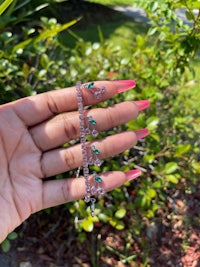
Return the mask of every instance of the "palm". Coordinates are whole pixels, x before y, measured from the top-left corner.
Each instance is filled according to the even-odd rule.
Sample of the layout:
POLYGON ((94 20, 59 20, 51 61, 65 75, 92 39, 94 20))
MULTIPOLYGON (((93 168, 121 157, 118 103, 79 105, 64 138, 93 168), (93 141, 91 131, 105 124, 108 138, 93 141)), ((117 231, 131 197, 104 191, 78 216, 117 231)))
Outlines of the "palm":
MULTIPOLYGON (((79 137, 80 131, 79 113, 75 111, 77 108, 77 96, 75 87, 70 87, 62 90, 54 91, 19 100, 12 103, 6 104, 0 107, 0 242, 6 238, 7 234, 12 231, 33 213, 43 209, 85 197, 85 181, 83 177, 78 179, 73 178, 44 181, 43 178, 48 177, 74 169, 82 165, 82 159, 81 144, 76 145, 63 148, 62 145, 79 137)), ((128 101, 114 106, 112 108, 98 109, 93 109, 89 111, 95 118, 98 123, 98 131, 103 131, 127 122, 138 115, 138 106, 132 101, 128 101)), ((121 133, 94 142, 100 150, 102 159, 108 157, 118 154, 131 147, 136 143, 137 139, 136 133, 132 131, 121 133)), ((125 173, 119 172, 110 172, 101 175, 104 181, 104 188, 107 192, 121 185, 129 179, 125 173)), ((115 95, 117 90, 121 88, 122 81, 117 82, 97 82, 108 88, 104 96, 105 100, 115 95)), ((98 103, 101 100, 95 100, 89 91, 84 91, 83 96, 85 106, 98 103)), ((141 172, 137 170, 131 174, 131 179, 137 177, 141 172)))
POLYGON ((3 111, 1 117, 0 131, 1 133, 1 157, 0 164, 1 172, 0 187, 1 192, 0 196, 1 206, 4 207, 0 214, 4 219, 4 228, 6 226, 8 233, 23 221, 32 213, 40 210, 42 203, 42 180, 38 178, 41 177, 41 167, 40 161, 42 153, 35 144, 27 128, 24 123, 16 114, 13 109, 9 109, 9 119, 3 111), (9 215, 12 214, 12 217, 9 215))

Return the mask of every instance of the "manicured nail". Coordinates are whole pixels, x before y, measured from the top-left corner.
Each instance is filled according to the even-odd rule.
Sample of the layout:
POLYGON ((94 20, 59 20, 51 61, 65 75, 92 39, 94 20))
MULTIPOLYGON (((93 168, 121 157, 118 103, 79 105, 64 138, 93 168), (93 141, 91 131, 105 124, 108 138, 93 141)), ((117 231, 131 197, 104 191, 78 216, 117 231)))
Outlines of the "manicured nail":
POLYGON ((146 128, 137 130, 134 131, 137 137, 137 140, 139 140, 145 137, 149 134, 149 130, 146 128))
POLYGON ((127 180, 128 181, 130 181, 137 178, 137 177, 141 176, 142 172, 138 169, 134 169, 136 170, 132 170, 125 172, 127 180))
POLYGON ((135 87, 136 85, 135 81, 133 80, 114 80, 116 81, 112 81, 116 86, 117 87, 116 90, 116 94, 124 92, 130 89, 135 87))
POLYGON ((139 111, 140 111, 144 110, 150 106, 150 101, 148 100, 142 100, 138 101, 134 101, 134 102, 138 107, 139 111))

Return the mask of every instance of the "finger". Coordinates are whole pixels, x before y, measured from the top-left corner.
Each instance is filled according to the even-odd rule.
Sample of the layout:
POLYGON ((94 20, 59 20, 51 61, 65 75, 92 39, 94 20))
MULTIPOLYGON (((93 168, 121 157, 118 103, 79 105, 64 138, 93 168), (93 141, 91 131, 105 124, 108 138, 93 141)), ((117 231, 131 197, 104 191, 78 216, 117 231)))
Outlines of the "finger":
MULTIPOLYGON (((42 151, 46 151, 64 144, 65 143, 75 139, 80 136, 80 125, 78 112, 71 112, 69 113, 61 114, 55 117, 48 121, 31 128, 30 132, 35 143, 42 151)), ((91 116, 96 122, 95 129, 99 132, 112 128, 125 123, 137 117, 139 111, 143 108, 145 103, 145 109, 149 103, 148 99, 143 101, 137 101, 135 102, 131 101, 123 102, 107 108, 101 108, 90 110, 87 114, 87 116, 91 116)))
MULTIPOLYGON (((82 157, 81 144, 77 144, 79 145, 72 146, 68 148, 58 149, 54 150, 44 153, 42 158, 41 163, 43 174, 43 178, 49 177, 54 175, 68 171, 76 168, 82 165, 82 157)), ((142 129, 135 131, 129 131, 110 136, 100 140, 90 143, 94 145, 101 152, 98 156, 99 159, 102 159, 114 156, 134 146, 138 140, 142 138, 148 134, 148 129, 142 129)))
MULTIPOLYGON (((40 208, 43 209, 62 204, 83 198, 85 194, 85 183, 84 178, 71 178, 67 179, 48 181, 44 182, 43 187, 43 206, 40 208)), ((133 170, 125 173, 119 171, 115 171, 106 173, 100 175, 103 181, 101 184, 106 192, 110 191, 122 185, 126 182, 134 179, 141 175, 141 170, 133 170)))
MULTIPOLYGON (((23 121, 27 126, 32 126, 42 122, 50 118, 55 115, 63 112, 72 111, 77 109, 77 93, 75 87, 71 87, 63 89, 52 91, 41 94, 35 96, 29 97, 16 101, 9 105, 23 121)), ((126 80, 124 81, 99 81, 95 82, 95 86, 105 86, 106 90, 101 99, 96 99, 91 92, 87 89, 82 89, 83 101, 83 105, 91 105, 103 101, 112 97, 116 94, 129 89, 135 87, 135 82, 132 80, 126 80)))

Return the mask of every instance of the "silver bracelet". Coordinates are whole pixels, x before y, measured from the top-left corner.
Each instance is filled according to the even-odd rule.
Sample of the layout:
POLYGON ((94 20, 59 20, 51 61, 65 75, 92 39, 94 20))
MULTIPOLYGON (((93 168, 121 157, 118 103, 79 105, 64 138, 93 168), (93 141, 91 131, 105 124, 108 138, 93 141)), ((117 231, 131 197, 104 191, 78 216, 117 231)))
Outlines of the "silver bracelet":
POLYGON ((103 179, 96 174, 97 173, 90 174, 89 165, 93 165, 100 166, 103 161, 98 158, 100 151, 92 144, 88 149, 87 144, 87 136, 90 135, 94 137, 98 137, 98 132, 95 127, 97 123, 92 117, 93 116, 88 116, 88 117, 84 115, 84 110, 82 92, 84 90, 89 90, 93 94, 95 98, 100 99, 107 89, 104 86, 100 87, 95 86, 94 82, 88 83, 83 85, 79 82, 77 82, 76 87, 77 96, 78 104, 78 108, 80 124, 80 139, 82 152, 83 170, 83 174, 85 181, 85 197, 84 199, 86 203, 89 203, 92 217, 94 216, 95 204, 96 201, 95 196, 99 196, 104 194, 105 192, 101 184, 103 179))

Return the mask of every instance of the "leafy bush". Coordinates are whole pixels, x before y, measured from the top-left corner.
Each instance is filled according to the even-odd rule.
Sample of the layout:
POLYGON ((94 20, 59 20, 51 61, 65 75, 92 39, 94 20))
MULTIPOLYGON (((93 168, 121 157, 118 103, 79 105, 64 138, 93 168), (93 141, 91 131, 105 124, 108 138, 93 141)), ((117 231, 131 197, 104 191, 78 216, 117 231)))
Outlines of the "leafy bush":
MULTIPOLYGON (((128 123, 126 127, 119 127, 119 131, 126 129, 132 130, 146 126, 151 130, 151 135, 137 147, 139 153, 135 154, 132 149, 123 156, 116 157, 116 161, 108 161, 104 164, 103 171, 120 169, 125 170, 139 165, 144 172, 145 178, 138 181, 135 189, 129 184, 112 192, 99 203, 99 208, 96 212, 98 217, 92 218, 88 215, 86 219, 85 203, 77 204, 72 208, 70 212, 82 214, 79 226, 88 231, 92 231, 97 220, 108 222, 117 229, 124 229, 126 219, 121 220, 115 216, 117 211, 125 210, 126 217, 131 221, 131 217, 144 216, 152 219, 162 207, 165 211, 165 206, 168 200, 168 196, 179 189, 187 191, 195 190, 194 184, 197 183, 197 177, 200 171, 198 157, 199 152, 198 135, 194 128, 193 119, 194 113, 191 109, 188 113, 182 103, 182 99, 177 100, 180 86, 184 84, 187 78, 184 74, 187 69, 192 70, 192 60, 199 50, 199 16, 193 16, 193 27, 184 24, 175 14, 175 9, 182 6, 171 1, 161 2, 148 2, 144 1, 147 13, 151 19, 151 26, 146 36, 137 35, 135 39, 129 44, 128 53, 124 53, 124 48, 121 44, 115 45, 105 42, 92 44, 80 41, 69 59, 68 58, 71 78, 74 83, 77 75, 83 80, 96 80, 114 76, 115 79, 135 78, 137 82, 137 89, 116 97, 115 101, 147 98, 151 100, 151 107, 148 111, 148 116, 142 113, 136 121, 128 123)), ((192 14, 195 3, 185 10, 192 14)), ((110 100, 102 106, 111 104, 114 100, 110 100)), ((141 231, 135 226, 137 233, 141 231)))
MULTIPOLYGON (((180 86, 188 79, 185 73, 186 69, 192 70, 191 61, 199 50, 199 12, 197 18, 193 13, 193 7, 199 8, 199 1, 189 1, 186 7, 187 17, 193 21, 193 26, 184 25, 174 12, 176 8, 183 6, 182 1, 138 1, 138 4, 143 4, 152 22, 147 35, 143 36, 138 34, 129 44, 119 44, 115 45, 103 40, 101 30, 99 43, 85 42, 79 38, 74 49, 69 49, 61 43, 58 37, 58 33, 74 24, 77 20, 61 25, 54 19, 41 18, 38 27, 22 27, 16 32, 15 28, 6 28, 0 35, 0 76, 1 104, 22 97, 75 84, 77 80, 85 81, 111 79, 129 79, 135 77, 138 87, 101 104, 105 106, 125 100, 142 99, 150 99, 151 106, 147 113, 142 112, 136 121, 132 121, 123 126, 118 127, 117 131, 132 130, 143 127, 148 127, 151 133, 146 139, 140 142, 137 146, 112 160, 105 161, 101 171, 115 170, 121 170, 125 171, 139 166, 143 171, 144 177, 111 192, 98 202, 95 217, 91 217, 85 203, 81 200, 77 202, 65 205, 70 209, 72 222, 79 215, 77 226, 80 241, 84 241, 86 237, 82 231, 91 232, 97 226, 107 223, 118 230, 124 229, 133 231, 135 235, 141 235, 146 223, 139 223, 144 217, 146 222, 159 215, 160 209, 165 210, 168 197, 178 190, 193 192, 200 172, 199 159, 198 133, 194 129, 193 117, 195 113, 193 110, 186 110, 184 106, 184 99, 178 98, 180 86)), ((114 133, 111 130, 108 134, 114 133)), ((97 167, 96 171, 100 171, 97 167)))

